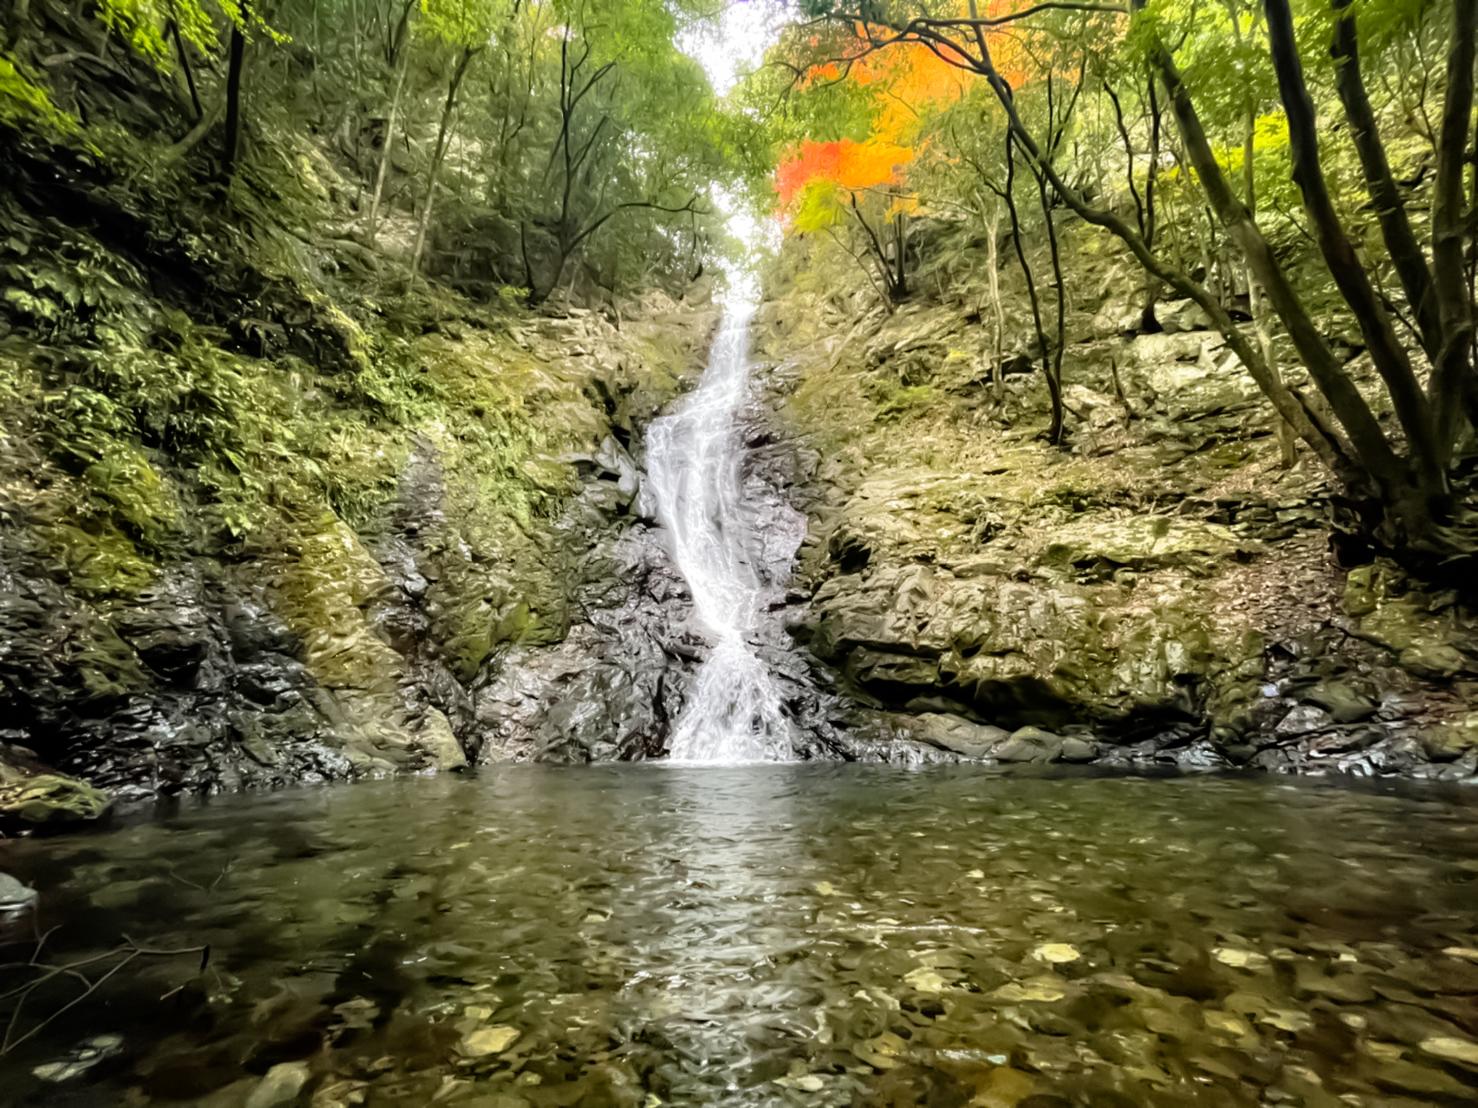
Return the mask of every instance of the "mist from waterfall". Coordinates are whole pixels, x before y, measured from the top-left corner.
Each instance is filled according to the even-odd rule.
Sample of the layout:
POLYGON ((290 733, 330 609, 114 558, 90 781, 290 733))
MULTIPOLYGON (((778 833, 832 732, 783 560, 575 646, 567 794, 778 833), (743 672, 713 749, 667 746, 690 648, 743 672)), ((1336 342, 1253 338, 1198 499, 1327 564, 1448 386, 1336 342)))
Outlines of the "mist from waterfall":
POLYGON ((749 327, 757 305, 757 290, 738 282, 729 292, 719 332, 698 387, 670 414, 652 423, 647 435, 647 475, 659 519, 668 532, 671 553, 692 594, 696 627, 709 640, 711 651, 699 667, 674 728, 669 757, 677 762, 730 763, 789 760, 793 750, 777 681, 751 642, 765 615, 765 584, 756 568, 762 546, 744 495, 743 454, 738 418, 746 402, 750 377, 749 327))

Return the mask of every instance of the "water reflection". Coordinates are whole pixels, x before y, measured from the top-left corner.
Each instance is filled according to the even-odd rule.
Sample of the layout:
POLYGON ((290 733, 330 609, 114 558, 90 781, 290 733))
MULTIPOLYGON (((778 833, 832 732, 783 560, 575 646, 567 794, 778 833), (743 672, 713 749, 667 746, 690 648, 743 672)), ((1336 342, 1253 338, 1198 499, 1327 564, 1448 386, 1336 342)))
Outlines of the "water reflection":
MULTIPOLYGON (((678 1103, 700 1103, 719 1086, 731 1097, 749 1080, 765 1049, 777 1013, 804 1005, 806 999, 773 982, 772 967, 788 953, 809 922, 804 906, 789 897, 797 888, 793 865, 799 849, 794 816, 798 779, 781 767, 726 768, 697 773, 663 765, 653 768, 654 793, 668 831, 656 848, 662 856, 661 872, 652 875, 655 884, 666 886, 666 909, 659 923, 634 937, 635 963, 642 966, 627 991, 647 1007, 652 1025, 670 1045, 680 1061, 666 1065, 664 1077, 678 1103)), ((632 903, 632 915, 640 914, 640 903, 632 903)))
MULTIPOLYGON (((478 779, 421 779, 226 801, 91 837, 12 844, 6 866, 43 890, 48 962, 102 955, 125 935, 160 948, 210 943, 213 965, 201 976, 188 959, 140 959, 0 1063, 0 1102, 37 1105, 196 1104, 239 1108, 270 1093, 304 1105, 766 1105, 1471 1104, 1478 1081, 1478 836, 1468 799, 1430 793, 1359 792, 1262 780, 1006 779, 971 770, 783 766, 704 770, 640 765, 573 770, 514 766, 478 779)), ((16 1026, 27 1027, 71 997, 62 984, 30 999, 16 1026)))

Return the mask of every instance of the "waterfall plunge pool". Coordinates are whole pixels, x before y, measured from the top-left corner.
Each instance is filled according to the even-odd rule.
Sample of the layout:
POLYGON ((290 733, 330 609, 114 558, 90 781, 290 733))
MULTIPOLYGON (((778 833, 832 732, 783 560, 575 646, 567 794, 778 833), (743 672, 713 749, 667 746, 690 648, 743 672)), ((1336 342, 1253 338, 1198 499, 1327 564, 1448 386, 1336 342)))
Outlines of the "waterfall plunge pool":
MULTIPOLYGON (((41 1028, 0 1060, 0 1103, 32 1105, 458 1105, 505 1108, 575 1105, 1048 1105, 1465 1104, 1478 1095, 1478 831, 1471 797, 1427 790, 1373 790, 1263 778, 1001 777, 979 769, 786 765, 702 770, 654 764, 563 769, 511 765, 466 778, 421 778, 220 799, 80 837, 8 843, 6 868, 41 891, 42 964, 75 965, 93 983, 122 959, 119 943, 166 949, 211 947, 203 973, 199 954, 136 957, 60 1016, 84 985, 64 974, 27 993, 10 1041, 41 1028)), ((0 985, 8 993, 41 974, 9 964, 0 985)), ((5 963, 26 962, 35 944, 12 932, 5 963)))

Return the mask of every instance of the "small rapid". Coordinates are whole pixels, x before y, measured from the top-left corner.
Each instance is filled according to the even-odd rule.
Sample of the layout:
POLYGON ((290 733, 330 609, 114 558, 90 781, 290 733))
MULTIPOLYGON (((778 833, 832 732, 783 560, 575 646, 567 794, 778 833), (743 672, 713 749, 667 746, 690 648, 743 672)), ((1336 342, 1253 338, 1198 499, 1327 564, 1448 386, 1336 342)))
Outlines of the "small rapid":
POLYGON ((684 707, 674 725, 669 758, 677 762, 726 764, 789 760, 793 751, 778 684, 752 641, 765 616, 766 583, 760 570, 761 542, 743 486, 744 451, 738 420, 748 395, 750 379, 750 324, 757 306, 757 293, 741 285, 732 290, 700 384, 672 413, 653 422, 647 435, 647 479, 676 564, 692 593, 694 621, 712 648, 695 676, 684 707))

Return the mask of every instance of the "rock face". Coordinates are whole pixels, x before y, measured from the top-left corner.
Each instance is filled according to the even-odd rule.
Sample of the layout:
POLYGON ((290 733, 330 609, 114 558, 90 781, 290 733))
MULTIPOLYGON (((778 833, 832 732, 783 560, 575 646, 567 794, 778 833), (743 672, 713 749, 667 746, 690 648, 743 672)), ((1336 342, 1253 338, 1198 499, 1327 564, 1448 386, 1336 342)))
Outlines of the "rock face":
POLYGON ((1478 721, 1466 706, 1478 684, 1478 620, 1451 595, 1426 592, 1384 562, 1340 566, 1328 541, 1336 505, 1311 462, 1283 471, 1264 402, 1190 304, 1159 305, 1160 333, 1139 334, 1140 308, 1081 313, 1063 363, 1069 440, 1058 450, 1041 441, 1047 410, 1040 382, 1005 365, 998 384, 962 304, 921 303, 849 324, 867 305, 830 303, 795 290, 768 306, 756 341, 783 364, 769 380, 777 440, 790 442, 798 461, 792 495, 811 520, 788 622, 795 638, 845 696, 844 756, 864 758, 958 758, 1026 766, 1054 763, 1407 774, 1456 780, 1478 773, 1478 721))
POLYGON ((248 543, 180 550, 121 585, 90 588, 76 569, 58 563, 43 510, 48 493, 46 465, 6 473, 8 523, 0 530, 0 822, 18 829, 100 817, 113 797, 132 799, 465 767, 477 760, 635 758, 660 753, 688 660, 700 646, 678 634, 687 600, 638 504, 640 429, 700 364, 711 310, 668 303, 619 330, 590 313, 527 322, 511 344, 472 349, 487 373, 507 372, 494 356, 516 357, 540 367, 525 405, 543 402, 556 437, 528 461, 554 510, 544 518, 500 508, 497 498, 524 487, 433 427, 411 438, 391 487, 369 518, 353 526, 339 513, 311 514, 248 543))
MULTIPOLYGON (((672 569, 653 527, 644 520, 619 533, 602 535, 594 518, 596 541, 585 561, 582 580, 574 593, 583 618, 560 643, 550 646, 510 645, 474 693, 480 762, 531 757, 548 761, 638 760, 663 753, 668 725, 681 707, 682 676, 702 646, 681 634, 682 617, 688 605, 687 591, 672 569)), ((580 505, 581 514, 597 511, 588 503, 580 505)))

